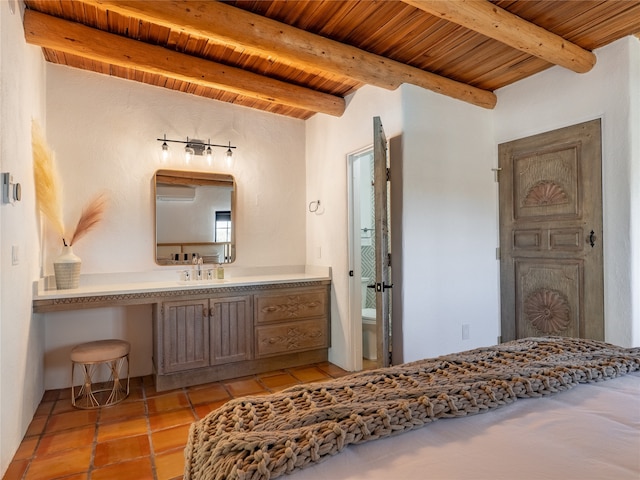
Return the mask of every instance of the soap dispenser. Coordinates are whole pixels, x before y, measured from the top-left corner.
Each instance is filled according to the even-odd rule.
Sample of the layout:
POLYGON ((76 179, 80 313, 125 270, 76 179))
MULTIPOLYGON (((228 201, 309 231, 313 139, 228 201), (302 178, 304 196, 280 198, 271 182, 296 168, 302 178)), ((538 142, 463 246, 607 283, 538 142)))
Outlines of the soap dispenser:
POLYGON ((220 280, 223 279, 224 279, 224 268, 222 265, 218 265, 216 269, 216 278, 220 280))

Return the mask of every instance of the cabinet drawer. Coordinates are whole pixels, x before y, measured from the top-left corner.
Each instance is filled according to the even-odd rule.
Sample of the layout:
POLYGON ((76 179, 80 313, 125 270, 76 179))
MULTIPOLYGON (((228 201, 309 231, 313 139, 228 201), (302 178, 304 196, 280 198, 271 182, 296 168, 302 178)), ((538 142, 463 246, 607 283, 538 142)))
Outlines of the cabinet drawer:
POLYGON ((271 325, 259 326, 255 329, 256 338, 256 358, 328 347, 327 325, 328 323, 326 318, 316 318, 318 319, 302 320, 271 325))
POLYGON ((286 320, 302 319, 327 315, 327 309, 328 297, 327 290, 314 290, 304 292, 273 295, 260 295, 256 296, 256 318, 257 324, 271 323, 286 320))

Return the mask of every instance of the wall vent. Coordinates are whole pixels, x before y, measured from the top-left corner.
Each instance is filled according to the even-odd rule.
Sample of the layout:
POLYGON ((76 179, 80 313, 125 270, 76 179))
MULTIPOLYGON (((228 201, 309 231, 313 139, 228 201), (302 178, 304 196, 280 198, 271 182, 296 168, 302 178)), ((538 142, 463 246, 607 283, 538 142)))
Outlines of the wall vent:
POLYGON ((196 188, 192 186, 180 185, 158 184, 156 188, 156 198, 160 201, 194 201, 196 193, 196 188))

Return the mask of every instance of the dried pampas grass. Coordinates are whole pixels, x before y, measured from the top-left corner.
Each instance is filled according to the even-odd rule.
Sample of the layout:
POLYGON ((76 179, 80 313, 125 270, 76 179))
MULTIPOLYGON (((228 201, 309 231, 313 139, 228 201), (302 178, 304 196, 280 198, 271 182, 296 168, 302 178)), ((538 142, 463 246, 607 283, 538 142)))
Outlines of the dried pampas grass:
POLYGON ((101 194, 94 198, 83 210, 69 243, 66 242, 65 229, 62 217, 61 194, 57 177, 54 166, 54 160, 53 155, 45 140, 38 122, 32 121, 32 144, 34 164, 34 174, 37 205, 42 214, 49 220, 57 232, 61 235, 64 246, 71 246, 90 231, 102 220, 107 204, 107 198, 105 194, 101 194))
POLYGON ((38 122, 32 121, 32 143, 34 166, 34 172, 36 199, 38 207, 42 213, 51 223, 57 232, 64 237, 64 227, 62 219, 62 211, 60 199, 60 193, 55 172, 53 154, 46 143, 38 122))
POLYGON ((107 199, 105 194, 100 194, 90 202, 88 206, 83 210, 68 246, 74 245, 76 241, 85 235, 102 220, 107 204, 107 199))

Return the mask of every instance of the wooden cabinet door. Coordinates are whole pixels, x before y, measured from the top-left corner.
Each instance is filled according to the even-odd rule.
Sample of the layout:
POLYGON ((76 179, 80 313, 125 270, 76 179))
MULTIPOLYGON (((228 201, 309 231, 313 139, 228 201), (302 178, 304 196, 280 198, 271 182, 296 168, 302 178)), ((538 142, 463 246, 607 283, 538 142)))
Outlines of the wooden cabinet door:
POLYGON ((208 300, 189 300, 187 301, 165 302, 162 308, 162 363, 159 369, 164 373, 169 373, 209 366, 209 333, 208 310, 208 300))
POLYGON ((252 330, 253 326, 251 296, 239 296, 210 300, 210 361, 211 365, 216 365, 242 361, 252 359, 252 330))
POLYGON ((500 145, 500 217, 502 332, 502 341, 531 336, 556 335, 604 340, 601 162, 600 120, 595 120, 500 145))

